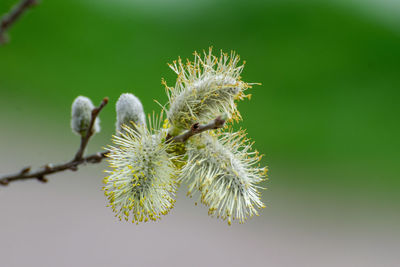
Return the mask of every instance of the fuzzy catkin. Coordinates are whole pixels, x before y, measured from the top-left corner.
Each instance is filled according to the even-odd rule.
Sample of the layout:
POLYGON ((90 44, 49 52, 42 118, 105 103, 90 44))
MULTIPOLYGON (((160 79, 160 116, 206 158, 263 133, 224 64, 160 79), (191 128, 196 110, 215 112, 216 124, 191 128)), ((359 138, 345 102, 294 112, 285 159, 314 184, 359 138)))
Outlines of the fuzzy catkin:
MULTIPOLYGON (((71 110, 71 127, 74 132, 79 135, 84 136, 89 128, 92 115, 92 111, 94 108, 92 101, 88 97, 82 96, 78 96, 73 102, 71 110)), ((96 118, 92 129, 93 133, 100 132, 100 119, 96 118)))
POLYGON ((178 76, 175 87, 170 87, 166 86, 170 105, 167 116, 173 127, 170 134, 175 135, 188 128, 195 122, 205 123, 222 114, 227 114, 229 118, 237 120, 240 119, 240 114, 237 109, 235 99, 243 99, 245 90, 251 86, 247 83, 241 81, 240 74, 243 69, 243 65, 238 67, 239 57, 233 53, 229 56, 221 52, 221 56, 218 58, 212 55, 211 51, 202 58, 196 52, 194 62, 188 62, 185 66, 180 59, 170 66, 178 76))
POLYGON ((169 155, 167 151, 171 145, 164 142, 166 133, 165 131, 150 131, 143 125, 138 125, 135 130, 124 124, 122 127, 124 131, 120 136, 114 136, 113 139, 114 146, 109 146, 108 162, 113 169, 110 171, 106 171, 109 175, 104 178, 104 185, 103 190, 109 201, 112 209, 119 219, 131 220, 134 223, 151 220, 155 220, 160 219, 161 215, 166 215, 173 206, 175 201, 176 183, 176 178, 177 172, 173 163, 174 158, 169 155))
POLYGON ((191 195, 195 190, 199 190, 201 194, 201 201, 209 207, 209 214, 217 216, 227 220, 229 224, 236 219, 242 224, 247 218, 258 214, 257 208, 265 207, 260 198, 260 194, 257 189, 260 188, 257 184, 264 180, 267 169, 258 167, 257 164, 260 158, 256 152, 250 152, 251 146, 245 137, 245 132, 229 133, 230 132, 216 135, 212 135, 205 133, 194 137, 187 143, 187 153, 188 161, 182 171, 180 180, 184 180, 189 182, 189 190, 188 194, 191 195))
POLYGON ((160 117, 153 116, 153 120, 149 119, 147 128, 142 104, 138 98, 132 94, 122 94, 116 104, 117 117, 116 128, 117 134, 113 136, 113 145, 108 147, 106 156, 111 168, 105 172, 109 174, 104 179, 104 192, 112 209, 120 220, 139 222, 159 219, 174 207, 176 190, 181 182, 188 182, 188 195, 199 193, 201 202, 209 207, 209 215, 227 220, 229 225, 235 220, 242 224, 248 218, 258 214, 260 208, 265 207, 261 199, 259 183, 266 180, 267 167, 259 167, 260 157, 257 152, 252 151, 252 145, 247 138, 244 131, 233 132, 228 123, 242 119, 235 102, 246 97, 245 91, 253 85, 242 81, 240 75, 244 66, 239 64, 239 56, 232 52, 230 56, 222 52, 219 57, 213 56, 211 50, 202 57, 195 53, 194 61, 183 64, 180 59, 170 66, 178 76, 174 87, 169 87, 165 83, 169 103, 163 109, 160 117), (227 127, 204 131, 194 132, 199 124, 207 124, 217 118, 223 118, 227 123, 227 127), (188 130, 192 135, 183 142, 179 135, 188 130), (166 120, 161 120, 165 111, 167 116, 166 120))
POLYGON ((141 101, 137 97, 130 93, 123 93, 119 98, 116 104, 117 121, 116 122, 116 133, 124 132, 123 125, 127 125, 135 130, 138 125, 142 125, 146 126, 145 114, 143 108, 141 101))

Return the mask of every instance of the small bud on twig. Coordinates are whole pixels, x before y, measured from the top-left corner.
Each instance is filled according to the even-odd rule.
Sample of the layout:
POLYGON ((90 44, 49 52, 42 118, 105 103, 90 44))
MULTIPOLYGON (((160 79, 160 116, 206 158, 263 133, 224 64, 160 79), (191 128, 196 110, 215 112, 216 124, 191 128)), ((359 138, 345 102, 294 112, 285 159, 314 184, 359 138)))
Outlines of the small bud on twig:
POLYGON ((27 167, 26 167, 21 170, 21 174, 23 174, 28 173, 31 169, 31 167, 29 166, 27 167))
POLYGON ((36 178, 38 179, 37 180, 43 183, 47 183, 48 182, 47 178, 43 177, 45 176, 40 176, 36 178))
POLYGON ((50 162, 49 164, 47 164, 44 166, 45 170, 49 171, 50 170, 54 167, 53 166, 50 162))
POLYGON ((116 130, 117 133, 125 131, 122 127, 124 124, 129 126, 135 130, 136 129, 135 125, 142 125, 146 126, 145 114, 143 108, 141 101, 134 95, 129 93, 125 93, 120 96, 116 104, 116 111, 117 115, 116 130), (131 124, 134 123, 134 125, 131 124))
MULTIPOLYGON (((74 132, 82 136, 85 136, 87 131, 89 127, 92 116, 92 110, 95 108, 92 102, 89 98, 82 96, 78 96, 74 101, 72 105, 71 122, 71 127, 74 132)), ((96 133, 100 131, 100 121, 97 117, 92 129, 93 133, 96 133)))

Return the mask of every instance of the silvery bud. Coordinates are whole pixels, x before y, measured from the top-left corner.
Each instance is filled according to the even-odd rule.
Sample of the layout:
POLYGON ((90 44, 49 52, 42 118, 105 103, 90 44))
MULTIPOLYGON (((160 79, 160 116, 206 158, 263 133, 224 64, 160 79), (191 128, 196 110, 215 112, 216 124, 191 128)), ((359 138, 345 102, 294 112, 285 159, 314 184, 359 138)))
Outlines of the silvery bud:
POLYGON ((135 130, 137 125, 141 125, 146 126, 145 114, 143 108, 141 101, 134 95, 129 93, 125 93, 120 96, 116 104, 116 111, 117 115, 116 130, 117 133, 126 131, 122 127, 122 125, 127 125, 135 130))
MULTIPOLYGON (((82 96, 78 96, 74 101, 72 105, 71 120, 71 127, 74 132, 82 136, 85 136, 90 124, 91 119, 92 115, 92 110, 95 108, 92 102, 89 98, 82 96)), ((96 133, 100 131, 100 121, 97 117, 92 128, 93 133, 96 133)))

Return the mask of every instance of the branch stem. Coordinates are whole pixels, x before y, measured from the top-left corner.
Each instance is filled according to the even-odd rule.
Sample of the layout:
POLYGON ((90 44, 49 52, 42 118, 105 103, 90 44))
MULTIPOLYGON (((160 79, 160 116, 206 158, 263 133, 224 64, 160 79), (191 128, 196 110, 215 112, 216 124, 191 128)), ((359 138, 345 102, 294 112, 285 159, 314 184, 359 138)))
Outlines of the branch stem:
POLYGON ((90 138, 93 134, 93 126, 96 119, 100 112, 108 102, 108 98, 104 98, 99 106, 93 109, 91 119, 88 130, 85 136, 81 140, 80 146, 74 158, 68 162, 55 165, 47 164, 43 167, 35 171, 31 171, 31 167, 26 167, 16 174, 6 175, 0 178, 0 185, 6 186, 11 182, 20 180, 35 179, 42 182, 47 182, 46 176, 50 174, 56 173, 67 170, 71 170, 76 171, 78 168, 78 166, 86 163, 90 163, 92 164, 101 162, 106 156, 107 152, 101 152, 97 153, 84 157, 83 156, 84 152, 86 148, 90 138))
POLYGON ((21 0, 15 7, 11 9, 9 13, 5 14, 2 18, 0 24, 0 44, 3 44, 7 42, 6 31, 10 28, 13 23, 15 23, 22 14, 31 7, 37 4, 38 4, 38 0, 21 0))
MULTIPOLYGON (((93 128, 96 118, 104 107, 108 102, 108 98, 104 98, 99 106, 93 109, 88 131, 87 131, 86 135, 81 138, 80 146, 74 158, 68 162, 55 165, 47 164, 43 167, 35 171, 31 171, 30 167, 23 168, 17 173, 0 177, 0 185, 6 186, 11 182, 21 180, 36 179, 42 182, 47 182, 46 176, 55 173, 67 170, 77 171, 79 165, 89 163, 93 164, 101 162, 106 157, 107 151, 103 152, 99 152, 88 156, 83 156, 89 140, 93 134, 93 128)), ((216 129, 224 127, 226 120, 220 116, 207 124, 194 123, 191 128, 180 135, 174 136, 168 136, 166 142, 186 142, 190 137, 208 130, 216 129)))
POLYGON ((167 138, 167 142, 172 142, 170 141, 179 142, 185 142, 191 137, 194 135, 201 133, 208 130, 222 128, 227 120, 223 119, 220 115, 218 117, 209 123, 203 125, 198 123, 194 123, 189 130, 186 131, 180 135, 178 135, 174 137, 167 138))

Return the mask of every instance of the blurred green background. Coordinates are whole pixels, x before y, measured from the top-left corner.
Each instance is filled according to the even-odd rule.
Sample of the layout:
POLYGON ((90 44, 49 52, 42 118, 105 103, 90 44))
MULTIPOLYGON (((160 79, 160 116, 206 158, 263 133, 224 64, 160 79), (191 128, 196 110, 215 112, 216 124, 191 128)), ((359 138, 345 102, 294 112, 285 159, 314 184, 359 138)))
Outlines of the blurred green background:
MULTIPOLYGON (((265 155, 264 162, 270 169, 267 191, 262 194, 268 207, 257 220, 265 220, 274 213, 278 221, 293 217, 295 222, 309 224, 314 219, 355 227, 372 227, 398 230, 400 203, 399 187, 400 149, 399 99, 400 93, 400 4, 396 1, 316 1, 207 0, 197 1, 169 0, 98 0, 43 1, 29 12, 9 30, 11 42, 0 48, 0 138, 1 158, 6 158, 16 167, 31 163, 28 157, 21 163, 20 154, 35 155, 33 163, 47 162, 53 150, 59 151, 49 160, 60 161, 72 155, 78 142, 69 129, 70 104, 77 95, 89 96, 97 105, 104 96, 110 97, 110 104, 101 114, 102 132, 92 140, 90 150, 96 151, 107 143, 114 130, 115 116, 114 104, 121 93, 132 92, 142 100, 146 112, 159 111, 159 107, 153 100, 165 103, 167 99, 160 78, 165 78, 170 86, 174 84, 175 74, 165 65, 179 57, 192 59, 192 53, 213 46, 215 52, 235 50, 247 62, 242 76, 244 81, 263 83, 251 89, 252 99, 238 104, 244 120, 239 125, 247 129, 258 150, 265 155)), ((0 0, 0 14, 5 13, 16 1, 0 0)), ((100 189, 102 176, 99 168, 94 168, 98 178, 90 181, 100 189)), ((0 173, 12 172, 15 168, 3 166, 0 173)), ((29 181, 29 188, 41 186, 29 181)), ((179 201, 191 201, 182 197, 179 201)))

